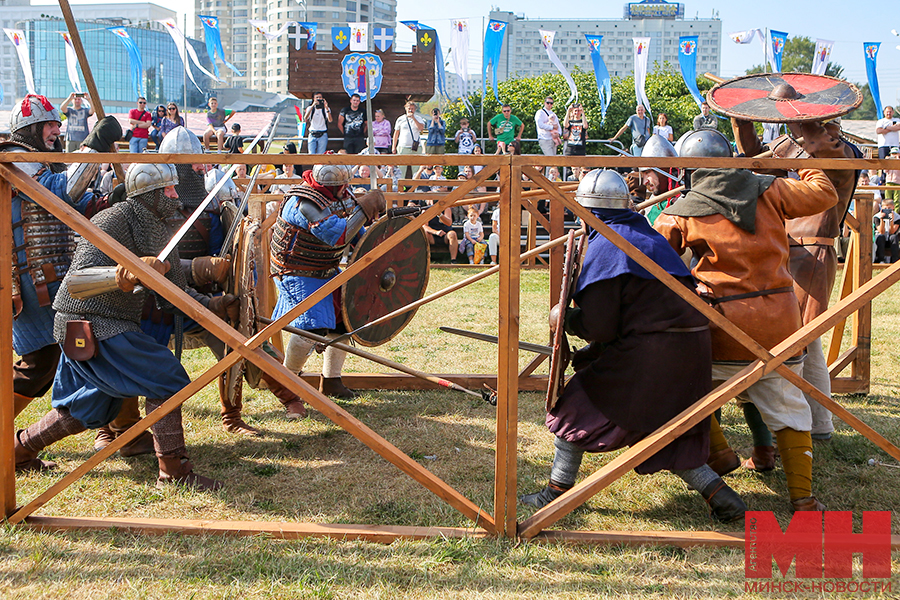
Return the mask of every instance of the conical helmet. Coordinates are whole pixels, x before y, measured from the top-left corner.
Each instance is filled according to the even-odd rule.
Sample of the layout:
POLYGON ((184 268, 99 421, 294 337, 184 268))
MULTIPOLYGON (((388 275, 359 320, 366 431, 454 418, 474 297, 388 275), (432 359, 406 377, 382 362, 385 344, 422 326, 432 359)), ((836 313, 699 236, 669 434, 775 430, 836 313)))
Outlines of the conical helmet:
POLYGON ((578 203, 587 208, 627 209, 631 201, 627 183, 619 173, 611 170, 595 169, 586 174, 579 184, 576 193, 575 198, 578 203))

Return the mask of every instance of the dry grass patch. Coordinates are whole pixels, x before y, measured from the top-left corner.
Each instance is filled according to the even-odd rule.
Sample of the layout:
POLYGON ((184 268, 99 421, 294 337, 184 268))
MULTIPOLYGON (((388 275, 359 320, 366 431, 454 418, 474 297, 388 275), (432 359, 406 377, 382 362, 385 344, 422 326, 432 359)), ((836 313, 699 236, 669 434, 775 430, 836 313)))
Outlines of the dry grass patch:
MULTIPOLYGON (((462 539, 380 545, 322 540, 280 541, 263 538, 226 538, 181 536, 143 537, 115 531, 45 535, 14 527, 0 529, 0 596, 7 598, 435 598, 516 598, 727 597, 743 595, 743 552, 734 550, 598 547, 462 539)), ((184 405, 184 419, 189 451, 198 471, 224 480, 228 487, 217 495, 154 487, 156 459, 112 457, 40 510, 43 515, 194 518, 471 527, 471 523, 315 411, 304 421, 285 421, 279 404, 267 392, 245 391, 245 417, 265 434, 257 439, 239 438, 221 431, 216 390, 211 386, 184 405)), ((493 512, 495 410, 461 393, 437 390, 424 392, 372 391, 342 406, 489 513, 493 512)), ((444 325, 497 334, 497 281, 494 277, 422 308, 404 333, 375 351, 423 370, 445 373, 496 373, 496 347, 442 333, 437 328, 444 325)), ((559 522, 555 528, 601 530, 698 530, 741 531, 744 526, 711 524, 702 500, 675 477, 664 473, 643 477, 630 473, 559 522)), ((898 505, 898 470, 867 467, 868 457, 895 462, 839 421, 833 443, 816 447, 814 491, 833 509, 854 511, 891 509, 898 505)), ((900 292, 893 288, 874 303, 872 395, 838 398, 849 409, 898 445, 898 340, 900 336, 900 292)), ((543 394, 526 392, 519 396, 518 490, 532 492, 545 484, 553 454, 552 438, 544 426, 543 394)), ((738 473, 727 479, 754 510, 774 510, 784 526, 789 518, 784 477, 780 467, 770 474, 738 473)), ((91 455, 92 435, 85 433, 50 447, 46 455, 60 463, 60 472, 17 477, 19 503, 30 500, 91 455)), ((547 343, 547 272, 523 272, 520 324, 524 341, 547 343)), ((750 447, 751 439, 738 407, 726 405, 724 427, 736 450, 750 447)), ((442 269, 431 273, 430 292, 471 275, 473 271, 442 269)), ((186 366, 194 376, 213 363, 208 350, 186 352, 186 366)), ((50 405, 45 397, 16 420, 19 427, 35 421, 50 405)), ((600 469, 613 455, 587 455, 581 475, 600 469)), ((364 360, 350 358, 346 370, 360 372, 379 370, 364 360)), ((321 358, 313 356, 309 369, 318 370, 321 358)), ((523 368, 533 355, 520 353, 523 368)), ((520 519, 532 512, 520 507, 520 519)))

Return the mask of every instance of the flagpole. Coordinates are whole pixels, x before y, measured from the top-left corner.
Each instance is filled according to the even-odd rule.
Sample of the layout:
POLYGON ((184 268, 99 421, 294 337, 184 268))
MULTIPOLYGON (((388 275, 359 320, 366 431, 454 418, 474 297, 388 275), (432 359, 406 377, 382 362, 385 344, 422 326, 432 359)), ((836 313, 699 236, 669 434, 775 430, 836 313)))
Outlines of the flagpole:
MULTIPOLYGON (((484 131, 484 109, 486 76, 483 57, 482 59, 482 91, 480 111, 481 112, 480 119, 480 134, 481 142, 483 145, 484 131)), ((486 34, 485 17, 482 15, 482 40, 486 34)), ((482 147, 483 153, 487 153, 486 148, 482 147)), ((482 55, 484 54, 484 40, 483 42, 482 55)))
POLYGON ((183 106, 186 110, 188 106, 187 87, 186 83, 187 79, 187 70, 189 66, 186 59, 187 57, 186 49, 187 41, 186 16, 186 11, 183 16, 183 29, 184 33, 183 38, 183 47, 182 56, 185 58, 184 63, 185 70, 183 74, 183 106))

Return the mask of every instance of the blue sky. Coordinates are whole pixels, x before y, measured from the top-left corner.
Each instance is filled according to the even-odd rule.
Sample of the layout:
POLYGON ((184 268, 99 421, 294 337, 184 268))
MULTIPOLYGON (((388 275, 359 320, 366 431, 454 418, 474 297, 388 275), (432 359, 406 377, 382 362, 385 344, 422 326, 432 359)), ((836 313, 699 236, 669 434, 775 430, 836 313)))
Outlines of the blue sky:
MULTIPOLYGON (((716 12, 723 23, 722 60, 721 76, 728 77, 742 75, 746 69, 762 61, 762 49, 756 40, 747 45, 737 45, 727 38, 728 32, 759 28, 770 28, 798 35, 835 41, 832 60, 842 65, 847 80, 865 84, 866 78, 862 42, 882 42, 878 57, 878 74, 883 104, 900 104, 900 49, 900 37, 892 36, 891 29, 900 30, 900 11, 891 0, 876 0, 800 2, 793 0, 751 0, 735 1, 686 0, 685 5, 685 18, 709 18, 716 12)), ((472 31, 469 61, 469 72, 477 72, 481 64, 480 47, 482 19, 486 21, 492 3, 479 0, 455 0, 451 2, 434 2, 418 0, 398 0, 398 20, 417 20, 436 28, 444 41, 445 52, 449 42, 449 23, 452 18, 469 18, 472 31)), ((587 19, 605 18, 622 19, 624 1, 571 0, 561 5, 535 0, 517 0, 504 5, 499 5, 499 9, 526 15, 529 19, 575 18, 580 16, 587 19)), ((398 46, 405 50, 414 43, 413 33, 401 24, 398 28, 398 46)), ((177 11, 184 11, 186 0, 154 0, 159 4, 177 11)), ((189 19, 193 17, 193 0, 188 0, 190 6, 189 19)), ((53 3, 45 0, 36 0, 41 3, 53 3)))

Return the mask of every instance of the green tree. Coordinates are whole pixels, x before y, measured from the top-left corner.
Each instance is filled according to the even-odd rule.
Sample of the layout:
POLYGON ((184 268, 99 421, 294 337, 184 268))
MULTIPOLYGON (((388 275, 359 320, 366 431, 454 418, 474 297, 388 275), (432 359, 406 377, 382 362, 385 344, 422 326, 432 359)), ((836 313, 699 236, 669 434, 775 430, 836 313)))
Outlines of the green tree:
MULTIPOLYGON (((633 76, 612 80, 612 96, 605 120, 601 126, 601 110, 594 74, 576 68, 572 74, 589 123, 588 138, 593 139, 607 139, 613 136, 635 110, 636 102, 633 76)), ((514 113, 525 125, 522 138, 537 138, 534 115, 543 105, 545 97, 552 96, 556 99, 556 112, 562 122, 565 114, 565 104, 571 93, 561 74, 548 73, 540 76, 507 80, 498 85, 501 102, 510 103, 514 113)), ((645 87, 651 106, 654 122, 659 112, 665 112, 677 138, 692 127, 693 118, 699 113, 699 108, 691 96, 676 66, 666 62, 663 66, 656 64, 653 72, 648 74, 645 87)), ((471 128, 480 135, 483 130, 487 136, 487 122, 500 111, 500 105, 489 88, 484 100, 484 130, 481 121, 481 93, 469 95, 468 99, 474 110, 470 113, 462 101, 451 103, 444 111, 449 139, 456 133, 459 117, 469 118, 471 128)), ((616 154, 601 144, 591 143, 586 146, 589 154, 616 154)), ((537 142, 524 142, 522 153, 541 153, 537 142)), ((701 76, 697 83, 703 94, 715 84, 701 76)), ((627 148, 630 143, 630 132, 626 131, 620 139, 627 148)), ((719 127, 721 131, 731 138, 730 127, 719 127)), ((494 147, 484 149, 488 153, 493 153, 494 147)))
POLYGON ((863 97, 862 105, 854 111, 848 114, 845 118, 855 120, 875 120, 879 117, 876 114, 876 108, 868 83, 859 87, 863 97))
MULTIPOLYGON (((795 72, 811 72, 815 47, 815 41, 806 36, 793 36, 786 39, 782 57, 782 72, 786 73, 795 72)), ((829 62, 825 74, 833 77, 842 78, 844 69, 837 63, 829 62)), ((756 65, 746 71, 747 74, 751 74, 764 72, 763 65, 756 65)))

